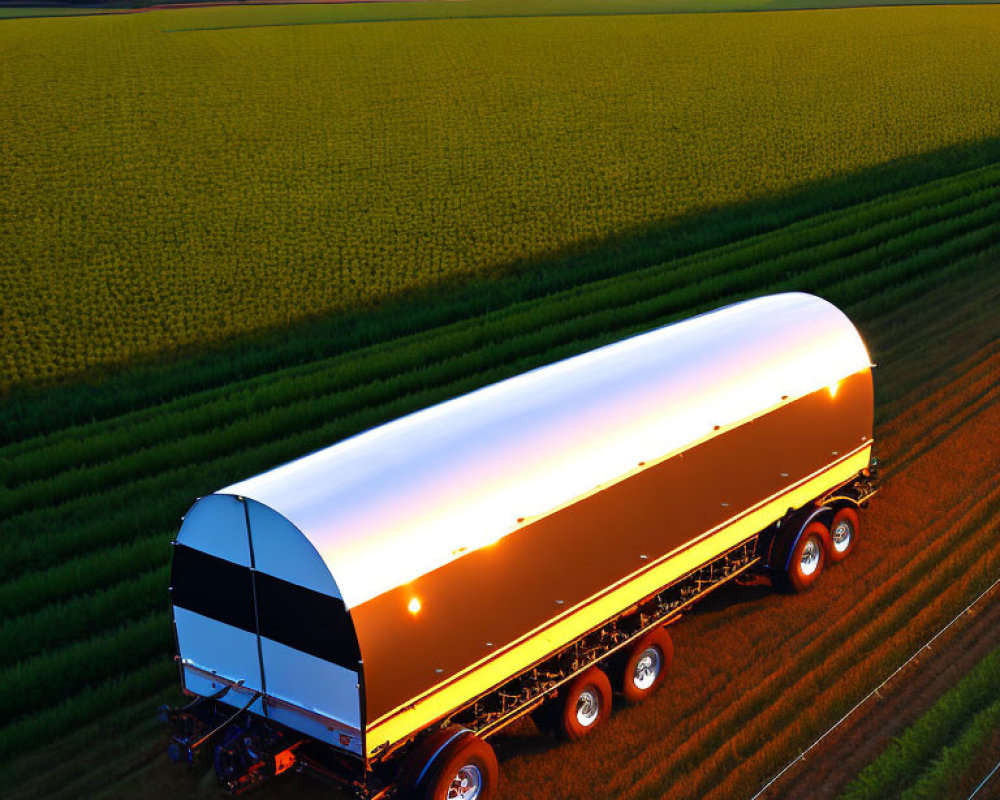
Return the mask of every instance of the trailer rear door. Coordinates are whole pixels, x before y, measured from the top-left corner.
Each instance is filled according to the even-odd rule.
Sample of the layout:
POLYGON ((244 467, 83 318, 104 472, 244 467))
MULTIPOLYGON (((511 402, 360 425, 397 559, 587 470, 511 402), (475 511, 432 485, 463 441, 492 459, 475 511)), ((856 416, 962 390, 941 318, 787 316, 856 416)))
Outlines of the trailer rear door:
POLYGON ((285 518, 258 502, 226 495, 213 495, 200 499, 188 513, 176 540, 171 577, 171 593, 178 646, 187 690, 207 697, 225 684, 238 683, 224 698, 225 703, 241 707, 258 690, 264 695, 249 710, 354 753, 362 753, 360 701, 359 652, 353 624, 330 572, 310 542, 285 518))
MULTIPOLYGON (((246 531, 246 513, 243 503, 233 497, 212 495, 199 500, 186 515, 175 545, 171 573, 171 599, 173 604, 175 629, 185 688, 196 694, 209 696, 228 683, 243 682, 226 695, 226 702, 240 707, 263 686, 254 612, 250 546, 246 531)), ((249 710, 263 714, 263 703, 259 699, 249 710)))

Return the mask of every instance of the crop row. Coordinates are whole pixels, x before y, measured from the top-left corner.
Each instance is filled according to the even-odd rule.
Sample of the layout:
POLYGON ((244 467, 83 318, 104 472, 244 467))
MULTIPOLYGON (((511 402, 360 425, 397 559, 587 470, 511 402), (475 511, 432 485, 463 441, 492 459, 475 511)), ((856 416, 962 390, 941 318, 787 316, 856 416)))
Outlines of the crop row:
MULTIPOLYGON (((965 171, 970 177, 979 169, 991 170, 1000 151, 1000 140, 988 140, 970 146, 879 167, 819 184, 789 198, 764 199, 736 208, 719 208, 681 226, 673 224, 641 234, 634 232, 623 242, 612 241, 549 259, 545 267, 495 281, 451 288, 446 297, 435 296, 432 302, 390 302, 386 308, 339 316, 296 329, 293 336, 259 337, 250 342, 155 368, 139 366, 95 385, 85 384, 51 389, 43 394, 16 394, 5 401, 9 413, 0 418, 0 442, 14 442, 58 430, 47 441, 71 444, 81 429, 90 435, 112 431, 126 414, 130 423, 159 415, 159 405, 169 398, 178 398, 170 407, 198 408, 205 390, 237 383, 247 385, 247 376, 260 376, 259 387, 277 370, 287 375, 291 364, 307 370, 332 355, 476 317, 516 302, 550 294, 575 285, 708 250, 795 224, 796 220, 819 221, 872 198, 900 200, 910 191, 922 192, 965 171), (145 416, 134 412, 146 408, 145 416)), ((12 463, 15 456, 38 447, 37 441, 25 441, 23 449, 17 445, 0 450, 12 463)))
MULTIPOLYGON (((43 608, 38 613, 44 615, 44 604, 92 587, 105 586, 123 578, 127 587, 130 576, 161 564, 166 552, 164 545, 170 534, 166 532, 158 536, 151 536, 107 552, 72 560, 47 571, 31 573, 14 582, 4 585, 0 591, 0 605, 10 613, 22 613, 33 608, 43 608)), ((99 592, 91 598, 79 598, 72 602, 73 611, 83 619, 93 620, 95 631, 114 623, 114 617, 105 620, 100 610, 104 605, 99 592)), ((38 644, 29 637, 23 640, 26 649, 37 648, 38 644)), ((161 601, 154 596, 146 599, 145 608, 161 601)), ((34 615, 17 621, 19 625, 33 625, 28 621, 34 615)), ((112 586, 108 591, 125 591, 125 587, 112 586)))
MULTIPOLYGON (((949 789, 954 796, 957 787, 962 786, 956 779, 960 776, 971 777, 977 786, 985 785, 979 782, 981 772, 968 773, 976 768, 977 758, 986 757, 990 759, 986 764, 992 764, 997 752, 996 744, 1000 727, 1000 698, 978 712, 953 744, 946 745, 921 775, 917 781, 903 792, 900 800, 940 800, 947 795, 949 789)), ((967 796, 963 790, 958 798, 964 800, 967 796)))
POLYGON ((52 698, 52 703, 44 709, 0 727, 0 763, 14 755, 29 752, 34 748, 53 739, 53 732, 73 730, 118 709, 123 704, 161 690, 177 677, 176 667, 167 659, 159 657, 149 663, 118 672, 111 678, 70 696, 52 698))
POLYGON ((1000 724, 1000 647, 988 655, 916 722, 892 742, 886 750, 845 788, 839 800, 877 800, 891 796, 901 796, 909 800, 939 798, 949 782, 962 772, 961 763, 976 753, 976 749, 1000 724))
MULTIPOLYGON (((93 592, 74 596, 67 600, 40 606, 36 611, 16 617, 6 617, 0 627, 0 668, 79 639, 83 639, 103 630, 146 615, 155 608, 163 609, 168 604, 164 589, 168 582, 168 567, 163 565, 154 569, 115 583, 93 592)), ((137 574, 131 570, 123 570, 119 564, 114 575, 137 574)))
POLYGON ((0 697, 0 717, 10 720, 49 707, 87 687, 103 681, 110 676, 130 671, 142 663, 147 663, 155 656, 167 659, 173 646, 167 612, 165 610, 102 632, 85 640, 35 656, 19 663, 0 668, 0 677, 6 690, 0 697))
MULTIPOLYGON (((115 499, 93 494, 89 507, 66 502, 76 494, 160 470, 167 474, 179 464, 210 460, 217 452, 231 455, 243 446, 280 435, 282 431, 309 427, 359 408, 371 409, 386 397, 395 398, 425 386, 441 385, 454 376, 467 375, 489 360, 495 363, 540 352, 549 342, 575 343, 580 350, 603 332, 602 318, 593 313, 595 296, 615 304, 618 327, 624 319, 641 328, 641 320, 676 315, 681 308, 700 308, 741 295, 756 279, 761 287, 779 276, 786 276, 770 288, 800 287, 819 291, 832 278, 868 270, 863 288, 847 277, 832 294, 842 305, 908 273, 934 265, 945 253, 924 251, 921 261, 912 259, 876 270, 875 266, 944 238, 949 255, 987 247, 994 236, 993 227, 975 228, 985 222, 992 222, 995 206, 975 207, 984 198, 973 195, 970 213, 934 223, 927 213, 905 218, 908 223, 924 225, 915 233, 891 237, 889 223, 871 228, 875 245, 867 247, 848 236, 855 251, 844 260, 830 259, 824 266, 808 268, 809 263, 834 255, 808 247, 804 254, 744 266, 721 259, 728 271, 725 278, 697 280, 696 268, 704 269, 704 263, 686 264, 639 279, 635 276, 551 299, 553 310, 541 320, 533 306, 457 337, 447 337, 448 352, 464 352, 465 356, 437 362, 413 352, 414 361, 433 365, 342 393, 316 397, 318 386, 310 380, 303 393, 310 399, 255 414, 242 407, 241 397, 221 402, 226 411, 218 413, 236 421, 206 437, 191 436, 120 457, 118 461, 70 472, 23 487, 49 497, 51 504, 38 514, 27 512, 7 522, 9 531, 33 534, 15 541, 14 550, 39 552, 53 560, 66 552, 54 549, 42 531, 55 531, 59 537, 72 528, 71 518, 99 523, 101 508, 118 509, 115 499), (635 301, 649 291, 658 292, 652 301, 635 301), (525 329, 537 331, 527 338, 515 334, 525 329), (543 327, 551 319, 563 324, 543 327)), ((342 424, 325 439, 315 436, 301 446, 299 453, 354 431, 342 424)), ((16 553, 6 552, 4 562, 12 571, 26 566, 16 553)), ((267 466, 267 460, 249 458, 243 470, 267 466)), ((401 362, 390 356, 385 374, 401 362)), ((963 199, 944 205, 952 213, 963 199)))
MULTIPOLYGON (((250 453, 237 453, 209 464, 192 465, 148 478, 67 506, 70 512, 64 525, 36 521, 35 530, 57 529, 59 533, 47 536, 41 533, 7 548, 7 563, 17 567, 18 547, 22 554, 39 551, 50 559, 64 553, 73 554, 66 546, 78 542, 94 548, 139 536, 144 536, 150 549, 159 547, 154 542, 165 540, 149 538, 147 533, 191 502, 194 491, 190 487, 199 475, 204 484, 213 479, 218 486, 240 469, 248 472, 255 465, 262 468, 348 434, 363 426, 447 396, 485 382, 498 371, 485 375, 469 374, 457 385, 453 383, 393 401, 388 408, 377 406, 337 420, 302 438, 283 439, 250 453)), ((8 613, 22 613, 84 588, 78 580, 67 579, 70 574, 85 576, 88 570, 71 561, 53 568, 60 578, 41 572, 29 573, 0 586, 0 607, 8 613)), ((949 264, 936 278, 940 280, 962 269, 962 262, 947 260, 955 254, 954 247, 938 256, 939 262, 949 264)), ((906 262, 898 262, 882 269, 888 271, 885 282, 895 281, 906 262)), ((557 356, 559 352, 545 351, 542 356, 527 362, 515 362, 515 366, 532 366, 557 356)), ((613 330, 613 323, 602 316, 599 325, 613 330)), ((155 557, 145 556, 142 563, 147 568, 155 557)), ((89 564, 91 560, 84 556, 83 563, 89 564)), ((544 330, 531 337, 544 336, 544 330)), ((901 289, 895 288, 889 294, 898 293, 901 289)))
MULTIPOLYGON (((814 617, 803 630, 793 632, 782 645, 794 642, 795 658, 775 664, 773 656, 761 651, 759 660, 773 667, 756 688, 718 718, 707 722, 651 780, 652 784, 677 783, 678 795, 705 798, 738 796, 754 789, 746 785, 735 791, 726 778, 739 764, 738 753, 754 753, 753 760, 770 761, 778 749, 823 731, 823 723, 840 716, 871 688, 872 675, 889 674, 920 642, 921 633, 943 623, 965 599, 989 583, 978 560, 983 546, 998 530, 1000 503, 995 495, 989 507, 979 509, 948 528, 938 530, 944 540, 936 546, 925 536, 919 537, 926 551, 908 563, 897 563, 893 577, 838 619, 814 617), (927 557, 932 551, 938 559, 927 557)), ((773 772, 782 765, 779 756, 762 773, 773 772)), ((655 797, 655 792, 637 791, 631 797, 655 797)), ((743 633, 753 639, 753 630, 743 633)))
POLYGON ((814 15, 697 15, 518 21, 515 37, 509 23, 331 26, 290 50, 273 28, 241 29, 237 49, 229 32, 162 35, 145 17, 21 22, 0 32, 10 66, 4 108, 0 136, 0 146, 20 156, 6 165, 11 176, 0 216, 12 224, 0 290, 7 299, 0 385, 45 379, 266 329, 458 277, 489 277, 532 260, 725 204, 733 204, 900 158, 1000 134, 993 110, 979 100, 996 92, 998 52, 989 9, 955 9, 945 37, 933 12, 814 15), (884 48, 884 39, 921 42, 921 48, 884 48), (314 85, 300 74, 335 74, 339 80, 314 85), (270 67, 263 75, 245 58, 251 50, 270 67), (803 52, 820 61, 819 71, 801 69, 803 52), (441 75, 449 76, 449 97, 441 99, 441 75), (112 57, 105 45, 109 28, 117 44, 112 57), (719 40, 743 43, 720 51, 719 40), (383 46, 389 31, 398 47, 383 46), (844 46, 827 48, 833 34, 844 46))
MULTIPOLYGON (((105 423, 71 428, 53 435, 0 448, 5 464, 0 463, 0 475, 9 489, 42 477, 48 478, 72 467, 120 458, 122 452, 162 441, 166 437, 204 432, 230 420, 233 410, 250 413, 312 395, 319 386, 328 392, 394 375, 441 358, 442 354, 463 352, 469 343, 449 338, 440 326, 433 333, 394 339, 381 346, 366 348, 364 361, 353 352, 280 371, 255 380, 247 380, 214 392, 203 392, 105 423)), ((633 271, 645 279, 664 271, 673 277, 673 288, 723 270, 729 271, 787 255, 791 246, 806 255, 810 246, 828 243, 840 254, 878 241, 878 237, 918 227, 928 219, 941 219, 944 212, 971 208, 993 195, 980 195, 981 190, 994 190, 1000 182, 1000 167, 991 165, 946 179, 785 226, 779 230, 701 252, 691 257, 646 265, 633 271), (889 228, 875 228, 882 223, 891 223, 889 228), (954 200, 960 204, 953 208, 947 203, 954 200)), ((460 338, 480 329, 484 321, 481 315, 446 328, 448 333, 460 338)), ((484 318, 492 322, 525 312, 523 303, 484 318)), ((560 311, 549 294, 542 306, 550 319, 560 311)), ((577 294, 586 276, 574 271, 578 281, 568 294, 577 294)), ((5 515, 13 513, 3 495, 5 515)), ((620 283, 626 275, 617 274, 614 280, 620 283)), ((537 313, 538 303, 526 305, 537 313)))

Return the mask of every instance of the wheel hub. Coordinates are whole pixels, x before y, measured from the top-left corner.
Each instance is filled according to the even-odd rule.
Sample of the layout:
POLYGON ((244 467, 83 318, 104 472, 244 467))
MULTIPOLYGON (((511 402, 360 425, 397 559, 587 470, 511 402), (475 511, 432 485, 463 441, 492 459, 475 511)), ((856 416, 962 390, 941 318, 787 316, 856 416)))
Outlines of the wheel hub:
POLYGON ((649 647, 641 653, 636 663, 632 678, 634 686, 641 690, 649 689, 655 682, 660 672, 661 664, 661 656, 657 647, 649 647))
POLYGON ((480 795, 482 787, 482 775, 478 767, 472 764, 467 764, 460 769, 453 779, 447 794, 448 800, 476 800, 480 795))
POLYGON ((803 575, 808 576, 814 573, 817 569, 819 565, 821 552, 819 542, 814 538, 810 538, 803 549, 800 559, 800 570, 803 575))
POLYGON ((838 553, 842 553, 847 550, 850 545, 852 538, 852 528, 849 522, 841 520, 831 533, 834 548, 838 553))
POLYGON ((585 727, 589 727, 595 723, 600 713, 600 700, 595 690, 587 688, 579 695, 576 706, 576 717, 578 722, 585 727))

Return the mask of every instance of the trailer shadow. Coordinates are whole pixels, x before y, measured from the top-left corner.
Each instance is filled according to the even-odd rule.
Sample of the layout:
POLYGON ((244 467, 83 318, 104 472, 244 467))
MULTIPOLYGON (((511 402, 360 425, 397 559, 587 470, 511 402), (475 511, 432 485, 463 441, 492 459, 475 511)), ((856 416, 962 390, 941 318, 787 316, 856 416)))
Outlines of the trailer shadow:
POLYGON ((490 740, 496 751, 500 762, 516 757, 541 755, 558 748, 565 744, 552 734, 538 729, 529 719, 522 719, 490 740))
POLYGON ((761 574, 751 576, 741 582, 730 582, 723 585, 695 604, 686 615, 695 616, 716 613, 742 604, 758 602, 764 598, 775 594, 776 592, 767 576, 761 574))

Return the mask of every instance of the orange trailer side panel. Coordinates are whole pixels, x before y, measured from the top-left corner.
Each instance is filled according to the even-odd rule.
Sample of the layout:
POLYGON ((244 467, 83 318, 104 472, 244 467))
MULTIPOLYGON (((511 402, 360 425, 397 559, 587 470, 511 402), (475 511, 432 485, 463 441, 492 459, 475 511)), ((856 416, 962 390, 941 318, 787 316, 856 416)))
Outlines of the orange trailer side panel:
MULTIPOLYGON (((705 534, 769 500, 768 507, 752 519, 757 530, 785 513, 778 497, 798 485, 788 502, 805 503, 804 486, 817 494, 851 477, 843 457, 854 452, 849 470, 865 466, 872 435, 873 397, 871 374, 868 369, 845 378, 837 387, 822 389, 719 434, 525 525, 491 546, 477 550, 352 609, 364 663, 367 706, 365 714, 375 747, 382 732, 391 730, 393 742, 419 723, 385 726, 385 720, 401 715, 418 698, 426 698, 472 665, 483 673, 481 692, 495 685, 498 673, 484 667, 554 618, 587 604, 613 584, 626 581, 655 561, 683 557, 705 534)), ((554 649, 564 644, 557 636, 548 643, 554 649)), ((720 535, 718 553, 729 545, 720 535)))

